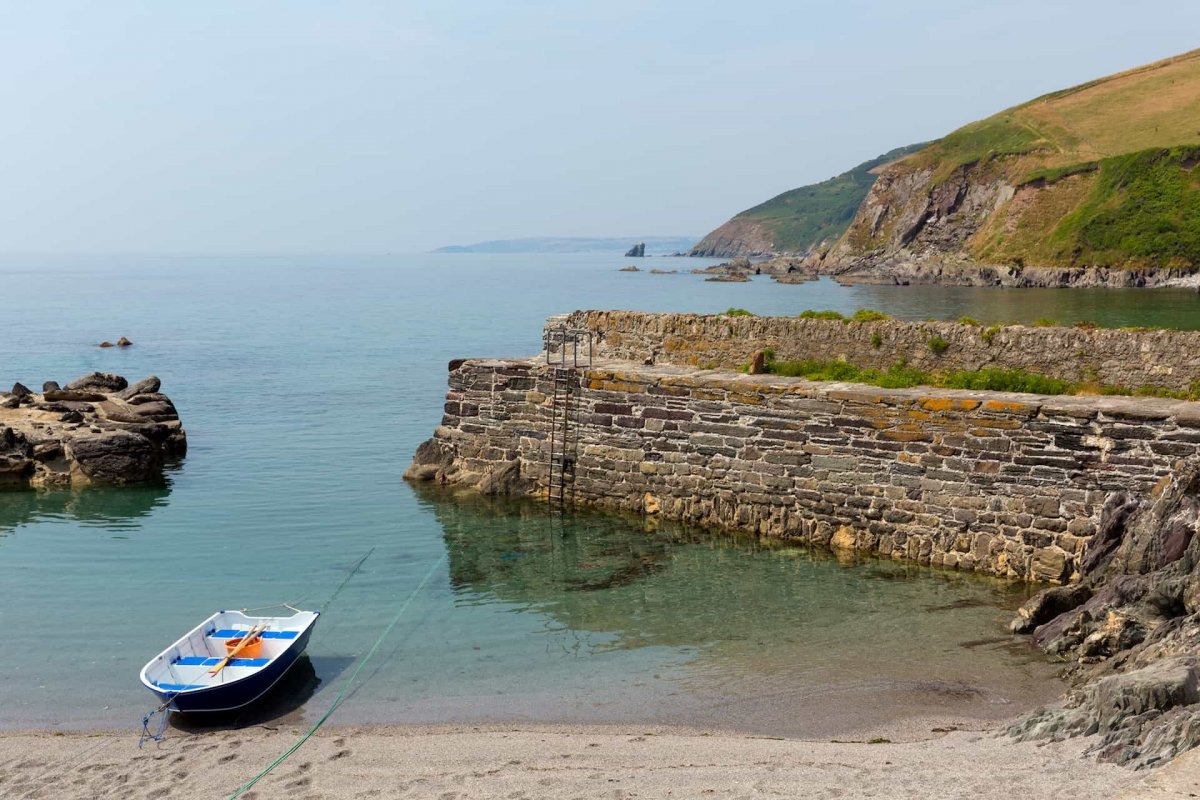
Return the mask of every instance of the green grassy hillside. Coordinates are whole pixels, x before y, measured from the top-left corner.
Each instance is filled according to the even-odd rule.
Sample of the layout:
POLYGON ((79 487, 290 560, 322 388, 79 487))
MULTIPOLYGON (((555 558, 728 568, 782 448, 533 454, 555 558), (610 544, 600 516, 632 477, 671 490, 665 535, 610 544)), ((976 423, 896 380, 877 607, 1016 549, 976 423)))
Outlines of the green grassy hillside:
POLYGON ((953 132, 889 169, 892 177, 924 172, 929 176, 918 193, 905 196, 898 187, 913 187, 914 181, 881 182, 870 203, 887 208, 883 224, 860 213, 844 240, 852 252, 876 252, 924 246, 911 223, 930 207, 944 217, 948 197, 964 197, 963 187, 1015 187, 991 206, 979 205, 961 213, 960 239, 948 237, 943 223, 939 235, 923 241, 929 249, 956 247, 960 253, 988 263, 1010 263, 1034 266, 1200 267, 1200 100, 1200 50, 1043 96, 953 132))
POLYGON ((760 252, 793 253, 804 252, 823 241, 836 239, 846 230, 859 206, 875 181, 877 168, 923 148, 925 143, 895 149, 825 181, 791 190, 740 213, 720 228, 712 232, 693 248, 692 255, 734 256, 760 252))

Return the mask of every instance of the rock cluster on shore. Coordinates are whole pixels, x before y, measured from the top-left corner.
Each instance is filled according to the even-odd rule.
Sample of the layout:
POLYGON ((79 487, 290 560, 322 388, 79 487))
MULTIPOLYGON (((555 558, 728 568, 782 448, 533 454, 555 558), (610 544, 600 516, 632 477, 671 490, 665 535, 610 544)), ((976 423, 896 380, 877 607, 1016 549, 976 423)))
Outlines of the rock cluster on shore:
POLYGON ((164 459, 181 456, 186 452, 186 436, 172 401, 160 391, 160 380, 152 375, 132 385, 123 377, 111 373, 93 372, 63 386, 52 380, 44 383, 40 394, 17 382, 10 393, 0 396, 0 485, 38 487, 149 483, 161 479, 164 459))
POLYGON ((1069 695, 1064 704, 1027 715, 1011 725, 1008 732, 1020 739, 1059 739, 1080 735, 1100 735, 1091 751, 1104 761, 1152 767, 1200 744, 1200 535, 1200 465, 1180 462, 1173 475, 1163 479, 1146 498, 1119 491, 1111 495, 1104 506, 1099 527, 1080 566, 1082 576, 1076 584, 1044 590, 1024 605, 1011 626, 1016 633, 1032 633, 1035 643, 1052 654, 1069 660, 1069 672, 1080 687, 1069 695))

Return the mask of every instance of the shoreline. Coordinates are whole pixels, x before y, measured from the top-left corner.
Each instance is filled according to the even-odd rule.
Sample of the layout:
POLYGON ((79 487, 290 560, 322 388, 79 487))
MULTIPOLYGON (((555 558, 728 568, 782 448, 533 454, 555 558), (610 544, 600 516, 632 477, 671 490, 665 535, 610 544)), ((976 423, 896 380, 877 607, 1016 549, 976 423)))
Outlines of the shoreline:
MULTIPOLYGON (((1030 798, 1093 796, 1157 797, 1155 785, 1196 774, 1196 752, 1149 774, 1082 758, 1087 739, 1040 745, 1007 741, 988 731, 960 731, 911 742, 816 742, 654 726, 332 726, 323 728, 244 797, 421 797, 492 798, 758 796, 793 796, 800 785, 808 797, 1011 797, 1015 792, 1030 798)), ((0 794, 14 798, 170 797, 225 798, 290 747, 307 728, 283 725, 193 734, 172 730, 165 741, 139 751, 132 730, 81 734, 0 732, 0 794)))

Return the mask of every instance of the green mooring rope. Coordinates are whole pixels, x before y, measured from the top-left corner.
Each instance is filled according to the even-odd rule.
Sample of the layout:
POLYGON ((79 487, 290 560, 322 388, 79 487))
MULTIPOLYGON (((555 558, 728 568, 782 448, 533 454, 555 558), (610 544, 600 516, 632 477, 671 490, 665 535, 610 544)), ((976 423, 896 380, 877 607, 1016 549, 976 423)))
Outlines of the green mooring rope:
POLYGON ((241 796, 282 763, 308 740, 334 712, 343 701, 356 678, 394 628, 408 608, 446 558, 444 553, 430 568, 417 586, 409 595, 400 607, 396 614, 344 683, 336 698, 327 710, 301 738, 255 776, 243 784, 226 799, 233 800, 241 796))

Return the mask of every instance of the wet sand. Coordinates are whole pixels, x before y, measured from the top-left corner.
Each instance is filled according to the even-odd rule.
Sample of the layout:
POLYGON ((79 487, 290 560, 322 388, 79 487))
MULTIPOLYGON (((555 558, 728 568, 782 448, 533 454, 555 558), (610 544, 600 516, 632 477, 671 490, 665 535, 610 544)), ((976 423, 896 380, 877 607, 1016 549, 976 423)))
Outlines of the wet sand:
MULTIPOLYGON (((513 728, 325 727, 244 796, 248 798, 439 798, 450 799, 770 797, 843 798, 1068 798, 1085 797, 1168 798, 1200 791, 1200 758, 1184 758, 1153 773, 1139 773, 1081 758, 1083 739, 1043 746, 1007 742, 987 732, 958 732, 905 742, 818 742, 646 727, 528 727, 513 728)), ((0 733, 0 796, 7 798, 224 798, 294 744, 304 728, 267 726, 196 734, 172 729, 166 741, 139 749, 131 733, 0 733)))

